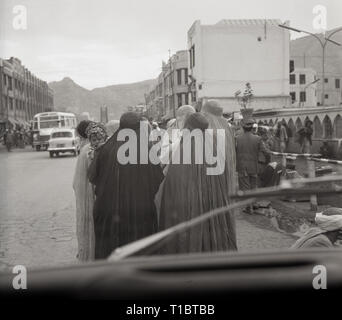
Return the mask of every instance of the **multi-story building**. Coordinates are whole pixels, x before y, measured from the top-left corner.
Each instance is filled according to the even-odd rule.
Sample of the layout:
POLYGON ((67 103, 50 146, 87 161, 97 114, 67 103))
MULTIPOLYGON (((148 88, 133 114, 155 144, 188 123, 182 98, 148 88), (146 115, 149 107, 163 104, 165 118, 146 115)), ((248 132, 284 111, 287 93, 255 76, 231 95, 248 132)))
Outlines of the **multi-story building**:
POLYGON ((13 57, 7 60, 5 59, 0 59, 0 122, 3 130, 6 127, 29 126, 29 122, 35 114, 41 112, 52 111, 54 106, 53 96, 53 92, 46 82, 37 78, 26 68, 22 65, 19 59, 13 57))
MULTIPOLYGON (((317 82, 317 106, 323 105, 323 84, 324 86, 324 106, 338 106, 342 104, 342 82, 341 47, 329 42, 325 47, 324 70, 324 80, 323 77, 323 63, 322 59, 323 53, 321 46, 315 37, 311 36, 306 36, 291 41, 290 50, 290 59, 293 60, 296 68, 311 68, 315 70, 317 78, 321 80, 317 82)), ((331 39, 341 43, 341 33, 338 33, 331 39)), ((320 34, 315 35, 324 41, 323 35, 320 34)), ((328 36, 329 32, 325 35, 328 36)))
POLYGON ((178 51, 171 57, 167 63, 163 62, 162 71, 158 77, 156 85, 151 90, 148 94, 145 95, 148 116, 155 119, 162 120, 167 120, 174 117, 177 109, 181 106, 189 103, 189 93, 188 70, 188 53, 185 49, 181 51, 178 51))
MULTIPOLYGON (((327 106, 342 105, 342 73, 338 72, 338 69, 334 70, 332 68, 327 62, 324 77, 324 105, 327 106)), ((323 97, 322 98, 323 90, 323 85, 321 61, 316 57, 306 56, 291 56, 291 58, 294 62, 295 66, 301 68, 310 68, 316 71, 316 78, 320 79, 317 83, 316 91, 317 103, 318 106, 322 105, 323 97)))
POLYGON ((251 106, 255 109, 265 109, 286 107, 291 105, 289 90, 289 42, 290 38, 288 30, 279 27, 280 20, 223 20, 214 25, 202 25, 199 20, 195 21, 188 32, 189 68, 189 74, 191 81, 192 101, 199 109, 205 99, 215 99, 219 100, 225 112, 239 111, 241 107, 234 95, 239 91, 243 91, 246 83, 250 83, 254 95, 251 106))
POLYGON ((313 107, 317 105, 317 83, 319 80, 316 76, 316 71, 310 68, 297 68, 292 72, 290 74, 290 94, 292 102, 292 107, 313 107))

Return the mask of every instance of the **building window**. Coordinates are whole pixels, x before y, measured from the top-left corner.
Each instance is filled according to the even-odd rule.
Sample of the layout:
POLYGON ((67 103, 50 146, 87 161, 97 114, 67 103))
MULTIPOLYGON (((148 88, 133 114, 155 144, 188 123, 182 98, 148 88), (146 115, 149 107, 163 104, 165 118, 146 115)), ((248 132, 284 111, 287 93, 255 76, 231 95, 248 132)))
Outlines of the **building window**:
POLYGON ((177 72, 177 84, 180 85, 182 84, 182 69, 178 69, 177 72))
POLYGON ((290 92, 291 100, 293 104, 296 100, 296 92, 290 92))
POLYGON ((335 79, 335 87, 336 89, 340 89, 340 79, 335 79))
POLYGON ((306 92, 305 91, 301 91, 300 94, 300 102, 306 102, 306 92))
POLYGON ((13 110, 13 98, 9 98, 9 107, 12 112, 13 110))
POLYGON ((180 107, 182 106, 182 94, 180 93, 177 94, 177 98, 178 102, 177 100, 178 104, 177 102, 179 108, 180 107))
POLYGON ((300 82, 300 84, 305 84, 306 82, 306 78, 305 74, 300 74, 299 80, 300 82))
POLYGON ((12 90, 12 78, 10 77, 8 77, 8 86, 9 90, 12 90))
POLYGON ((185 84, 188 84, 188 70, 186 67, 184 70, 184 75, 185 79, 183 80, 185 80, 185 84))
POLYGON ((193 50, 192 51, 193 57, 192 61, 193 59, 192 63, 193 61, 193 68, 195 65, 195 47, 193 44, 193 50))
POLYGON ((329 97, 329 95, 327 94, 325 94, 325 99, 328 99, 329 97))
POLYGON ((324 81, 326 83, 328 83, 328 78, 325 78, 324 81))
POLYGON ((291 74, 294 70, 294 60, 290 60, 289 69, 289 70, 291 74))
POLYGON ((189 103, 189 95, 187 92, 185 95, 185 104, 188 105, 189 103))
POLYGON ((195 65, 195 46, 193 45, 189 51, 190 57, 190 68, 193 68, 195 65))
POLYGON ((190 68, 192 68, 192 49, 189 49, 189 56, 190 64, 190 68))
POLYGON ((5 73, 3 76, 4 85, 7 85, 7 77, 5 73))
POLYGON ((192 102, 196 102, 196 91, 193 91, 192 94, 192 102))
POLYGON ((295 74, 290 74, 290 84, 295 84, 296 82, 296 78, 295 74))

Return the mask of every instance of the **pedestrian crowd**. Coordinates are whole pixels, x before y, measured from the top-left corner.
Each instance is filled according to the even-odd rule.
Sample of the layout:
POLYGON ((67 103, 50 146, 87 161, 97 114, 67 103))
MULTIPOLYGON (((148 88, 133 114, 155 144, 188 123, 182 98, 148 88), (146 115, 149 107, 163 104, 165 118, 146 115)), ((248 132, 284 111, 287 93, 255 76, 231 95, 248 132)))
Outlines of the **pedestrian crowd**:
MULTIPOLYGON (((284 153, 292 134, 284 122, 280 122, 274 130, 263 126, 257 126, 252 118, 244 118, 238 130, 223 117, 223 109, 216 100, 208 100, 199 113, 190 105, 181 106, 176 112, 176 117, 168 122, 163 135, 157 123, 152 122, 135 112, 125 112, 118 122, 114 120, 105 125, 88 120, 80 121, 77 131, 82 140, 80 154, 77 160, 73 183, 76 201, 76 228, 78 244, 78 260, 85 261, 107 258, 116 248, 166 229, 199 216, 204 213, 234 203, 230 196, 238 191, 278 185, 283 167, 278 163, 271 160, 271 151, 278 147, 284 153), (145 162, 123 163, 117 155, 123 150, 129 159, 128 137, 122 138, 123 131, 134 133, 137 142, 134 152, 136 158, 141 159, 143 150, 141 140, 147 137, 148 148, 152 150, 157 143, 161 146, 157 156, 163 161, 156 163, 147 158, 145 162), (223 164, 223 170, 217 174, 209 175, 207 169, 213 165, 205 161, 208 150, 212 151, 223 164), (187 146, 185 136, 186 131, 191 133, 200 132, 208 132, 212 139, 201 139, 187 146), (185 151, 189 152, 191 161, 182 161, 175 163, 172 159, 178 154, 181 160, 185 151), (147 124, 148 131, 146 135, 141 129, 141 123, 147 124), (223 136, 224 146, 218 143, 223 136), (198 154, 198 145, 204 153, 198 154)), ((231 210, 225 214, 212 217, 201 224, 175 236, 159 246, 156 253, 167 254, 224 251, 234 251, 238 249, 237 244, 234 211, 231 210)), ((298 135, 303 151, 307 152, 311 144, 312 124, 308 123, 298 135)), ((316 229, 315 236, 325 236, 325 230, 322 225, 320 234, 316 229)), ((250 207, 245 208, 245 212, 252 213, 254 208, 250 207)), ((334 211, 334 222, 340 213, 334 211)), ((327 236, 329 241, 337 239, 327 236)), ((322 221, 322 217, 317 217, 317 221, 322 221)))
POLYGON ((14 129, 10 128, 5 130, 1 136, 2 142, 4 143, 2 144, 6 146, 8 152, 11 152, 13 148, 25 148, 26 145, 28 145, 32 144, 32 137, 31 131, 24 128, 14 129))

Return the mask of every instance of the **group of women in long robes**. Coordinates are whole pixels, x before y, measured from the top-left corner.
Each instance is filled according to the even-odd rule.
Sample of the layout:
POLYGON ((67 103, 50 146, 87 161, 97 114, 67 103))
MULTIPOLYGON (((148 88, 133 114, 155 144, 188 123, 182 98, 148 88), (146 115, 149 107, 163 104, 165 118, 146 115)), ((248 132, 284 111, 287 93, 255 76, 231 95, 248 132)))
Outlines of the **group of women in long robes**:
MULTIPOLYGON (((223 157, 224 169, 222 173, 208 176, 207 169, 210 165, 206 164, 203 153, 203 164, 195 164, 194 159, 196 154, 195 145, 191 143, 191 164, 177 163, 169 163, 163 175, 163 165, 150 163, 143 164, 139 162, 141 151, 139 142, 137 146, 137 163, 122 164, 118 159, 118 151, 127 142, 117 138, 121 131, 125 129, 132 130, 140 142, 140 125, 142 118, 138 113, 130 112, 123 114, 120 120, 119 127, 109 139, 93 148, 82 150, 77 164, 74 185, 76 196, 76 204, 81 202, 82 197, 87 198, 82 205, 77 204, 77 216, 83 214, 81 231, 86 239, 85 233, 93 231, 94 239, 90 241, 79 238, 79 256, 81 260, 103 259, 108 257, 116 248, 198 216, 210 210, 230 204, 229 194, 236 192, 235 165, 235 147, 231 130, 222 115, 222 108, 214 101, 209 101, 203 106, 201 114, 189 109, 182 121, 182 127, 190 131, 212 129, 213 142, 211 149, 219 157, 223 157), (222 129, 225 136, 224 150, 220 150, 215 142, 218 134, 222 134, 222 129), (89 229, 84 228, 88 220, 89 229)), ((171 239, 158 252, 162 254, 236 250, 235 220, 231 211, 213 218, 171 239)), ((180 134, 177 147, 182 154, 183 138, 180 134)), ((204 139, 203 144, 210 143, 204 139)))

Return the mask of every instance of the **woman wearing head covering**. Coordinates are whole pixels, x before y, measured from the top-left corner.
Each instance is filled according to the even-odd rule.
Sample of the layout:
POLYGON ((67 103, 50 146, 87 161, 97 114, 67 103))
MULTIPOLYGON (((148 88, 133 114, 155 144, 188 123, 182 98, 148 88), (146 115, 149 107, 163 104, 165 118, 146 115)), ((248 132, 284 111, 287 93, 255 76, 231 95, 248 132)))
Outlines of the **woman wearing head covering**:
POLYGON ((107 258, 112 252, 116 248, 136 240, 155 233, 157 229, 157 219, 155 206, 153 200, 163 177, 162 171, 160 165, 155 165, 147 161, 147 164, 140 164, 140 157, 142 150, 140 150, 140 128, 141 116, 135 112, 128 112, 122 115, 119 128, 110 139, 95 152, 95 157, 89 169, 88 174, 90 180, 95 186, 96 199, 93 214, 94 218, 95 240, 95 259, 102 259, 107 258), (133 151, 137 156, 137 163, 131 163, 123 164, 119 156, 123 145, 128 143, 128 141, 120 141, 118 137, 129 132, 138 139, 133 151))
POLYGON ((236 164, 236 153, 235 140, 233 131, 226 121, 223 117, 223 109, 216 100, 208 100, 203 106, 201 111, 207 119, 209 123, 208 129, 213 129, 215 137, 218 129, 224 130, 225 136, 225 156, 226 160, 225 165, 225 180, 224 191, 227 195, 230 194, 235 194, 237 190, 236 164))
POLYGON ((95 242, 93 218, 94 194, 93 186, 89 182, 87 175, 88 168, 92 160, 93 150, 106 141, 106 135, 101 125, 94 122, 90 122, 82 121, 78 127, 78 132, 88 143, 84 145, 77 160, 73 183, 73 188, 75 193, 76 203, 76 231, 78 243, 78 252, 77 256, 80 261, 88 261, 94 259, 95 246, 95 242))
MULTIPOLYGON (((167 164, 172 156, 172 153, 177 147, 181 138, 181 132, 184 126, 184 124, 188 116, 196 112, 195 108, 189 105, 183 105, 177 109, 176 114, 176 119, 172 119, 168 122, 167 135, 164 135, 161 146, 161 153, 160 158, 162 164, 167 164), (171 122, 171 120, 175 120, 171 122)), ((166 174, 166 168, 163 173, 166 174)))
POLYGON ((323 212, 317 213, 315 219, 316 227, 311 228, 299 239, 295 243, 292 247, 294 249, 321 248, 332 248, 337 241, 342 239, 342 208, 329 208, 323 212))
POLYGON ((76 131, 78 135, 80 138, 80 149, 82 149, 85 145, 89 143, 89 142, 88 138, 86 134, 86 130, 88 126, 92 121, 88 120, 82 120, 78 125, 76 129, 76 131))
MULTIPOLYGON (((227 188, 227 177, 225 173, 213 175, 208 175, 207 169, 211 166, 205 163, 205 152, 201 155, 199 153, 196 144, 191 143, 191 160, 190 164, 180 163, 181 164, 170 163, 164 182, 160 211, 160 220, 159 229, 163 230, 182 222, 187 221, 213 209, 228 205, 229 203, 227 188), (199 156, 204 156, 202 164, 194 160, 199 156)), ((198 226, 197 226, 170 239, 168 241, 160 251, 165 254, 216 251, 236 250, 235 221, 229 212, 212 218, 198 226)), ((204 134, 209 125, 209 121, 200 113, 194 113, 189 116, 185 122, 184 128, 193 133, 197 129, 197 135, 200 131, 204 134)), ((203 144, 203 150, 211 149, 211 151, 217 149, 215 143, 208 146, 209 140, 204 139, 203 144)), ((179 145, 180 159, 183 159, 185 139, 184 134, 179 145)))

